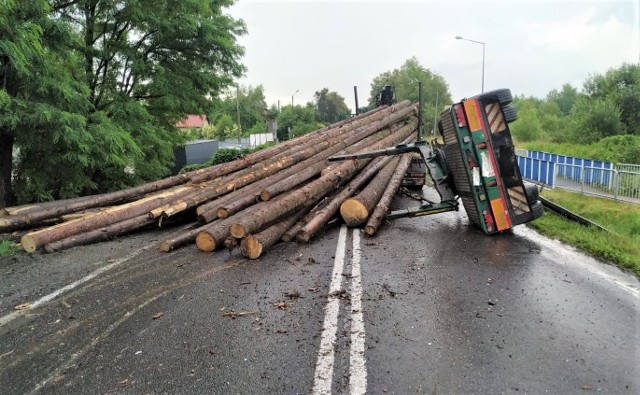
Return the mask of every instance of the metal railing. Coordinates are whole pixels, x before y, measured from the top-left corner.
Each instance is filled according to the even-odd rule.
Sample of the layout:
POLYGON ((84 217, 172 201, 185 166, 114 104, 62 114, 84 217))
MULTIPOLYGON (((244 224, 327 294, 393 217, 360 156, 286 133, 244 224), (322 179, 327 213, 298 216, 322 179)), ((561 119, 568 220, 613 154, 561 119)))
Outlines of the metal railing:
POLYGON ((560 164, 556 163, 555 168, 554 187, 597 196, 606 197, 618 200, 640 204, 640 172, 612 169, 604 169, 600 167, 560 164))

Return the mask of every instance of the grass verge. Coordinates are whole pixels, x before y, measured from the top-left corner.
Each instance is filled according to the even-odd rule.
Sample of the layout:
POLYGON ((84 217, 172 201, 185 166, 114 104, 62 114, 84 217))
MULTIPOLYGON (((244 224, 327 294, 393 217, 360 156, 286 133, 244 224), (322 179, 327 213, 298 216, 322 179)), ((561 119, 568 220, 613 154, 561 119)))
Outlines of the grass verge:
POLYGON ((549 211, 543 216, 530 224, 540 233, 567 243, 595 256, 612 262, 623 268, 630 269, 640 278, 640 205, 624 203, 608 199, 586 196, 556 189, 557 190, 544 190, 540 195, 602 226, 611 232, 605 232, 593 227, 586 227, 558 216, 549 211))
POLYGON ((0 258, 16 255, 20 250, 20 249, 19 245, 13 242, 9 241, 1 241, 0 244, 0 258))

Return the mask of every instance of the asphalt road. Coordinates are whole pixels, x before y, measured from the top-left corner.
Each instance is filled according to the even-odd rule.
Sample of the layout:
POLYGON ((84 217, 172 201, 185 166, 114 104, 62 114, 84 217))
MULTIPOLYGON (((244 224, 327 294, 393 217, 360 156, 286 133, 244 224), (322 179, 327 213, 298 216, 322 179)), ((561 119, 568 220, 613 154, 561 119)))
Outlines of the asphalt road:
POLYGON ((640 282, 633 276, 542 237, 523 226, 508 234, 489 237, 467 224, 463 211, 427 217, 396 220, 371 239, 335 224, 309 245, 281 244, 256 261, 245 260, 236 252, 201 253, 191 246, 165 255, 156 246, 171 230, 146 231, 116 240, 47 255, 39 253, 0 260, 0 394, 270 394, 347 393, 398 394, 419 393, 440 394, 583 393, 591 391, 640 394, 640 282))

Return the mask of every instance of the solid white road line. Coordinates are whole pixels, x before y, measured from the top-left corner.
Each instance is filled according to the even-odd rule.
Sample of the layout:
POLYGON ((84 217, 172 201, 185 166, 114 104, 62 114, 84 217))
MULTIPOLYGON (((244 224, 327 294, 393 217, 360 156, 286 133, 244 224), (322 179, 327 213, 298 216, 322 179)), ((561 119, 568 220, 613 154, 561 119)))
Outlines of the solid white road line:
POLYGON ((367 376, 365 354, 365 330, 362 309, 362 288, 360 259, 361 261, 360 230, 353 230, 353 253, 351 276, 352 276, 351 295, 351 334, 350 357, 350 378, 349 382, 351 395, 356 395, 365 394, 367 385, 367 376))
POLYGON ((133 258, 143 251, 148 249, 151 246, 145 246, 120 259, 119 259, 108 265, 99 268, 88 275, 39 299, 27 305, 24 309, 15 311, 0 318, 0 327, 5 325, 12 321, 16 318, 27 313, 30 310, 45 304, 46 303, 51 301, 61 295, 87 282, 105 272, 133 258))
POLYGON ((346 251, 347 226, 341 226, 335 256, 331 282, 329 292, 328 300, 325 310, 325 317, 316 367, 315 371, 314 384, 312 391, 313 394, 331 394, 332 381, 334 364, 336 338, 339 310, 339 297, 335 294, 341 290, 346 251))

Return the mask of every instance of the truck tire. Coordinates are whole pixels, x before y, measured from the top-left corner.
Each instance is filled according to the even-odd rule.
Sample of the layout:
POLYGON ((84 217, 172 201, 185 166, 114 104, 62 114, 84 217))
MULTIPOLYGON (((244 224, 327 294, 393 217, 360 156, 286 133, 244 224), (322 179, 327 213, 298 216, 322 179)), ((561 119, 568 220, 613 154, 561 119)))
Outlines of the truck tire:
POLYGON ((508 123, 510 123, 516 120, 517 120, 517 110, 514 108, 510 106, 504 106, 503 109, 505 121, 508 123))
POLYGON ((488 100, 489 101, 498 99, 497 100, 501 105, 505 106, 513 101, 513 97, 510 89, 498 89, 475 96, 478 99, 482 101, 488 100))
POLYGON ((536 201, 536 202, 531 204, 531 213, 532 219, 536 219, 540 217, 544 214, 544 207, 542 203, 540 201, 536 201))
POLYGON ((525 185, 525 193, 527 200, 527 202, 531 205, 533 205, 539 198, 539 191, 536 185, 527 183, 525 185))

